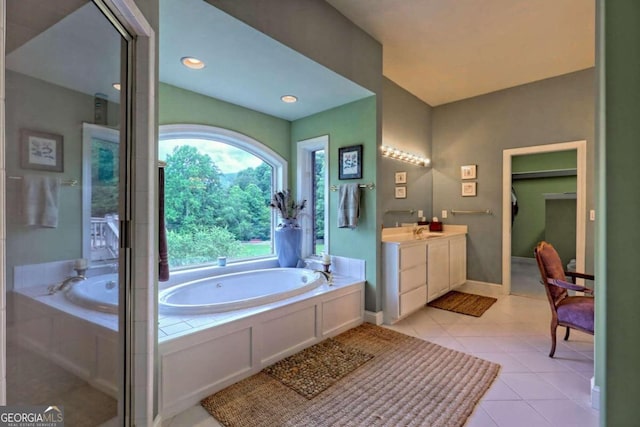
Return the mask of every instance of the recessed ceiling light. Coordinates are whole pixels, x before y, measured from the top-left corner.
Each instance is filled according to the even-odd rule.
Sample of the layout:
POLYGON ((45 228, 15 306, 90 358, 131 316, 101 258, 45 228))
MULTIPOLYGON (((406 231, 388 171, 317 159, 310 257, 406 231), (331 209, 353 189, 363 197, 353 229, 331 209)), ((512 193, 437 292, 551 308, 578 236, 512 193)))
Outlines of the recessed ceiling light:
POLYGON ((119 91, 121 90, 121 84, 116 82, 112 84, 113 88, 114 88, 119 91))
POLYGON ((202 61, 194 57, 182 57, 181 60, 182 64, 188 68, 193 69, 202 69, 205 67, 205 63, 202 61))
POLYGON ((298 101, 298 99, 296 96, 292 95, 285 95, 281 97, 281 100, 286 103, 294 103, 298 101))

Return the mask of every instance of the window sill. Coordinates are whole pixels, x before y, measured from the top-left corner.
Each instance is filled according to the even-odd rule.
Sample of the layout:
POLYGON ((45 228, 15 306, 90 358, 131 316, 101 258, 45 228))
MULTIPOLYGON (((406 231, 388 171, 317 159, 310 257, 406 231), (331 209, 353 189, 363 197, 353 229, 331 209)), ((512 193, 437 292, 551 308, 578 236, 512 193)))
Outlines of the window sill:
POLYGON ((170 280, 166 282, 160 282, 159 288, 162 289, 179 284, 208 277, 212 277, 220 275, 262 269, 278 267, 278 262, 276 257, 269 257, 265 258, 255 259, 244 261, 230 262, 225 266, 211 265, 200 267, 183 269, 170 272, 170 280))

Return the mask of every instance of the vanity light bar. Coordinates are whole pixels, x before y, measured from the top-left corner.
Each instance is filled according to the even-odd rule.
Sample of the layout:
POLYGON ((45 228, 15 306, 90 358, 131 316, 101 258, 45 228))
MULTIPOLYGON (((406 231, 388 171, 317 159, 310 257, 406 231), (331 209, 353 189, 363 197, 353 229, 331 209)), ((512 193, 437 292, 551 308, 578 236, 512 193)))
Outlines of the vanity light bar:
POLYGON ((387 157, 402 161, 420 166, 428 166, 430 163, 430 159, 425 157, 409 153, 386 145, 381 145, 381 152, 384 157, 387 157))

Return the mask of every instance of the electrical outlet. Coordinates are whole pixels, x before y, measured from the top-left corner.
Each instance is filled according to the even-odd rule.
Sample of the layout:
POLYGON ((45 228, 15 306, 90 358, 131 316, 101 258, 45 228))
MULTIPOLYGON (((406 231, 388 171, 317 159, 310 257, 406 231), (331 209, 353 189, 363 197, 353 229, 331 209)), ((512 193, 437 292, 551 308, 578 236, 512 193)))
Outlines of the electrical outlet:
POLYGON ((446 219, 448 216, 447 210, 442 210, 442 215, 440 216, 444 219, 446 219))
POLYGON ((420 218, 421 218, 425 215, 423 215, 423 210, 418 210, 417 212, 417 216, 420 218))
POLYGON ((591 209, 589 213, 589 217, 590 221, 595 221, 595 210, 591 209))

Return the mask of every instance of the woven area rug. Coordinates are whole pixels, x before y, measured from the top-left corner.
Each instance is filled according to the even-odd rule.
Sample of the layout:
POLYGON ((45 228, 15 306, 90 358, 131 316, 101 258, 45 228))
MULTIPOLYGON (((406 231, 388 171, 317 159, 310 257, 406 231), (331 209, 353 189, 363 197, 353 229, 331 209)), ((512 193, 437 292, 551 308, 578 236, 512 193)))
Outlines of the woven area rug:
POLYGON ((479 317, 497 301, 497 298, 483 296, 455 291, 451 291, 441 297, 429 303, 428 306, 471 316, 479 317))
POLYGON ((310 400, 263 371, 202 400, 202 406, 222 424, 229 427, 316 426, 320 427, 347 426, 463 426, 476 405, 495 379, 501 367, 497 364, 384 328, 366 323, 333 338, 344 346, 375 356, 310 400))
POLYGON ((345 345, 338 341, 330 338, 282 360, 262 370, 306 398, 311 399, 340 379, 374 357, 373 355, 352 347, 345 345))

